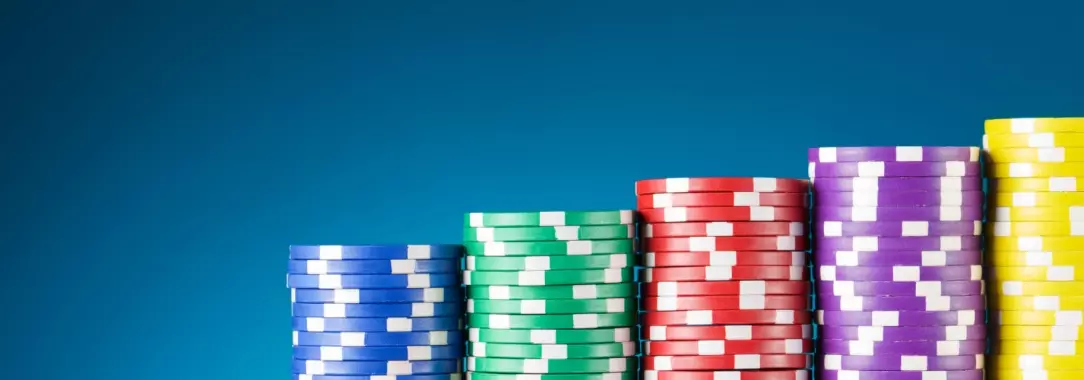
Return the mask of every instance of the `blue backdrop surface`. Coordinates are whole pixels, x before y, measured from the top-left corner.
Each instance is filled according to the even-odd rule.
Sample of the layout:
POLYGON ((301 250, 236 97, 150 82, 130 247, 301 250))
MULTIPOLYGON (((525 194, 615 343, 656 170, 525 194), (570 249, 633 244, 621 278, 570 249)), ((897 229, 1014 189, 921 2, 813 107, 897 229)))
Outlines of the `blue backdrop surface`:
POLYGON ((10 321, 5 333, 4 378, 104 380, 287 379, 290 349, 288 293, 284 286, 286 247, 293 243, 458 242, 464 211, 633 208, 633 181, 660 176, 805 176, 807 147, 853 145, 979 145, 983 118, 1081 115, 1084 99, 1082 3, 1070 1, 767 2, 517 1, 37 1, 6 1, 0 8, 4 99, 1 162, 4 175, 4 312, 10 321))

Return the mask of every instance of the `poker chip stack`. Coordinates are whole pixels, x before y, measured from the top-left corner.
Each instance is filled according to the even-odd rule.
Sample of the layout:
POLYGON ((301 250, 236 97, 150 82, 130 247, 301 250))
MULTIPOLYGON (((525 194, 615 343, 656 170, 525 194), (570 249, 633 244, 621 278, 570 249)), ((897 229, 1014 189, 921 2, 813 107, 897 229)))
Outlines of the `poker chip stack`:
POLYGON ((809 175, 813 179, 814 229, 813 252, 819 337, 816 365, 819 380, 982 380, 986 347, 985 306, 982 267, 982 181, 978 147, 843 147, 809 149, 809 175))
POLYGON ((635 380, 637 373, 636 284, 634 280, 634 222, 632 210, 616 211, 472 213, 466 215, 465 242, 467 257, 463 280, 467 290, 467 319, 469 330, 466 378, 476 380, 635 380))
POLYGON ((293 380, 356 380, 386 378, 441 380, 460 379, 465 335, 462 330, 463 296, 460 280, 460 265, 463 251, 460 245, 411 245, 315 246, 291 246, 287 282, 292 294, 293 336, 293 380))
POLYGON ((641 248, 646 266, 642 279, 641 299, 644 342, 644 380, 800 380, 809 378, 810 355, 813 351, 807 257, 808 181, 799 179, 755 178, 669 178, 637 181, 636 186, 638 210, 641 217, 641 248))
POLYGON ((984 143, 987 155, 989 185, 987 234, 988 244, 987 262, 990 279, 989 298, 994 339, 989 366, 992 377, 1001 380, 1076 380, 1084 377, 1084 336, 1080 332, 1084 310, 1084 118, 1046 118, 1042 119, 999 119, 986 121, 984 143))

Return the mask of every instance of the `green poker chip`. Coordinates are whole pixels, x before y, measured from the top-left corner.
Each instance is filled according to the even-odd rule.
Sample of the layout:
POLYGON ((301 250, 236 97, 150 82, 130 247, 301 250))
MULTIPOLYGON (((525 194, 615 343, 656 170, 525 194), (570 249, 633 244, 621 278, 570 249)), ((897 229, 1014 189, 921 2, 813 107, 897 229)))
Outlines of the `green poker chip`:
POLYGON ((540 242, 467 242, 463 244, 468 255, 481 256, 549 256, 584 255, 627 253, 634 253, 634 239, 616 239, 614 240, 583 240, 540 242))
POLYGON ((468 299, 467 304, 467 313, 494 314, 520 314, 524 315, 557 314, 611 313, 628 312, 637 312, 637 298, 609 298, 607 299, 583 300, 482 300, 468 299))
MULTIPOLYGON (((543 374, 531 375, 529 379, 538 380, 637 380, 639 371, 631 370, 626 372, 614 373, 573 374, 543 374)), ((520 374, 500 373, 472 372, 468 371, 466 374, 466 380, 524 380, 524 375, 520 374)))
POLYGON ((595 240, 622 239, 630 239, 635 238, 635 229, 632 224, 624 225, 570 226, 536 227, 469 227, 464 229, 464 241, 492 242, 550 241, 595 240))
POLYGON ((506 329, 468 328, 468 340, 474 342, 520 344, 584 344, 630 342, 638 342, 639 338, 636 327, 620 327, 616 328, 580 329, 520 329, 514 330, 506 329))
POLYGON ((467 296, 472 299, 515 300, 550 300, 573 299, 591 299, 635 297, 637 293, 637 283, 602 284, 565 285, 557 286, 506 286, 502 285, 490 286, 467 286, 467 296))
POLYGON ((637 312, 617 313, 562 314, 548 315, 524 315, 467 313, 468 326, 473 327, 495 329, 590 329, 612 327, 628 327, 636 325, 637 312))
POLYGON ((466 256, 466 270, 493 271, 561 270, 604 269, 634 267, 636 256, 632 253, 618 253, 614 254, 605 254, 582 256, 546 256, 504 257, 466 256))
POLYGON ((607 358, 630 357, 637 355, 638 342, 622 342, 587 344, 514 344, 475 342, 468 342, 468 355, 478 357, 519 358, 532 359, 558 359, 581 358, 607 358))
POLYGON ((633 282, 634 276, 634 268, 622 268, 618 269, 568 270, 534 271, 463 271, 463 285, 507 285, 530 286, 565 285, 618 283, 633 282))
POLYGON ((524 227, 559 226, 613 225, 628 224, 634 223, 634 212, 630 210, 614 210, 612 211, 555 211, 533 212, 519 212, 469 213, 465 215, 465 226, 472 227, 524 227))
POLYGON ((637 371, 637 357, 620 358, 590 359, 523 359, 468 357, 466 370, 473 371, 504 373, 541 374, 564 373, 593 373, 637 371))

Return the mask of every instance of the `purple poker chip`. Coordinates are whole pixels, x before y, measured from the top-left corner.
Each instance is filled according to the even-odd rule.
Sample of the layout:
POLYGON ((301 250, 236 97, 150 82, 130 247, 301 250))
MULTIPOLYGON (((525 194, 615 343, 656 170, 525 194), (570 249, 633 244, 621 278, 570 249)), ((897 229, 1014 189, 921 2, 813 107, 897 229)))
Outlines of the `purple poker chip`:
POLYGON ((823 221, 850 221, 854 222, 875 221, 981 221, 983 217, 983 207, 942 206, 938 207, 844 207, 814 206, 813 210, 814 220, 823 221))
POLYGON ((870 177, 875 178, 892 177, 965 177, 981 175, 981 168, 978 162, 951 161, 945 162, 898 162, 868 161, 866 162, 820 163, 811 162, 808 166, 808 174, 810 178, 829 178, 870 177))
MULTIPOLYGON (((823 237, 818 235, 814 239, 814 252, 833 251, 859 251, 864 252, 883 251, 905 251, 920 250, 943 251, 982 250, 982 236, 951 236, 929 237, 895 237, 873 236, 823 237)), ((892 254, 887 252, 883 254, 892 254)))
POLYGON ((934 146, 870 146, 868 147, 821 147, 808 149, 808 161, 821 163, 840 162, 855 162, 874 161, 897 162, 940 162, 951 161, 980 162, 980 147, 934 146))
POLYGON ((973 310, 944 311, 835 311, 817 310, 815 313, 818 325, 827 326, 961 326, 984 325, 984 312, 973 310))
POLYGON ((815 373, 815 377, 820 380, 930 380, 934 379, 939 380, 984 380, 985 373, 983 369, 971 370, 949 371, 865 371, 843 370, 830 370, 818 369, 815 373))
POLYGON ((984 354, 986 349, 986 340, 942 341, 915 341, 893 342, 879 342, 863 340, 846 340, 822 339, 819 343, 819 352, 826 354, 872 356, 890 355, 894 356, 907 355, 930 356, 952 356, 984 354))
POLYGON ((979 236, 982 232, 982 221, 902 221, 862 222, 825 221, 816 225, 815 233, 819 236, 831 237, 871 236, 888 237, 917 237, 940 236, 979 236))
POLYGON ((816 356, 816 363, 828 370, 845 370, 916 371, 946 371, 982 369, 984 365, 984 355, 932 356, 904 355, 889 355, 863 356, 826 354, 816 356))
POLYGON ((848 251, 818 251, 812 257, 815 265, 843 266, 867 266, 880 267, 903 266, 935 266, 958 265, 982 265, 982 252, 978 250, 963 251, 874 251, 870 252, 848 251))
POLYGON ((875 296, 821 296, 816 298, 817 309, 826 310, 855 311, 871 311, 888 310, 911 311, 944 311, 967 310, 986 310, 985 295, 945 296, 932 296, 893 296, 889 297, 875 296))
POLYGON ((844 192, 861 191, 982 191, 982 178, 978 176, 970 176, 968 177, 891 177, 869 178, 858 177, 850 178, 845 177, 837 178, 822 178, 814 180, 812 184, 814 193, 821 191, 840 191, 844 192))
POLYGON ((816 191, 813 196, 814 204, 827 207, 850 206, 871 207, 875 206, 892 207, 920 207, 943 206, 957 206, 980 207, 984 202, 984 192, 978 191, 882 191, 854 191, 850 192, 816 191))
POLYGON ((879 281, 820 281, 815 283, 817 296, 888 296, 916 297, 927 296, 954 296, 977 295, 985 294, 985 286, 983 281, 960 280, 962 281, 929 281, 907 282, 879 281))
POLYGON ((824 326, 819 331, 823 340, 854 340, 884 342, 935 341, 969 341, 973 340, 984 341, 987 336, 986 326, 981 324, 969 326, 930 326, 908 327, 862 326, 824 326))
POLYGON ((906 282, 929 281, 961 281, 965 280, 976 281, 983 279, 982 266, 978 265, 962 266, 925 267, 907 266, 883 267, 846 267, 824 266, 817 267, 814 272, 818 280, 823 281, 883 281, 906 282))

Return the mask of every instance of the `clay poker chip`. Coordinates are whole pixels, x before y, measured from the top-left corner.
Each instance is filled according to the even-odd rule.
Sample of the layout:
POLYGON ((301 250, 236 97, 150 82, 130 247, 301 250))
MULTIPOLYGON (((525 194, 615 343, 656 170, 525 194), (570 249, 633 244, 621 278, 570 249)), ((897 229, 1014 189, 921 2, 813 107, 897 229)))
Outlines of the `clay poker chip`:
POLYGON ((983 252, 978 250, 958 251, 923 251, 910 250, 906 251, 893 251, 890 255, 882 252, 836 251, 819 252, 813 258, 814 264, 818 266, 859 267, 925 266, 923 267, 944 266, 981 265, 983 252))
POLYGON ((808 207, 808 195, 803 192, 782 193, 762 192, 703 192, 701 193, 658 193, 641 195, 637 197, 637 208, 642 209, 684 207, 719 207, 742 206, 770 206, 793 207, 808 207))
POLYGON ((810 300, 808 295, 739 295, 735 296, 685 296, 643 297, 641 304, 644 311, 707 310, 802 310, 810 308, 810 300))
POLYGON ((817 299, 818 308, 824 310, 857 311, 877 311, 881 310, 916 311, 984 310, 986 306, 985 295, 948 296, 936 295, 911 297, 903 296, 882 297, 874 296, 834 296, 820 295, 817 299))
POLYGON ((984 193, 980 191, 957 191, 953 190, 935 191, 859 191, 845 192, 816 192, 814 198, 814 204, 821 206, 839 207, 854 206, 869 207, 873 206, 896 207, 925 207, 958 206, 977 207, 982 205, 984 200, 984 193))
POLYGON ((805 224, 801 222, 689 222, 687 223, 668 223, 646 224, 642 225, 642 237, 649 238, 684 237, 705 237, 718 236, 722 237, 737 236, 803 236, 806 232, 805 224))
POLYGON ((714 281, 749 280, 785 280, 792 281, 808 279, 808 271, 806 267, 792 266, 706 266, 704 267, 684 267, 646 268, 643 272, 643 282, 714 281))
POLYGON ((983 341, 987 336, 987 325, 971 325, 969 326, 845 326, 836 326, 821 331, 821 339, 829 340, 876 342, 941 341, 983 341))
POLYGON ((803 251, 776 252, 770 251, 713 251, 711 252, 644 252, 644 259, 645 267, 679 267, 702 266, 806 266, 808 253, 803 251))
POLYGON ((774 178, 706 177, 700 178, 674 178, 652 179, 637 181, 635 185, 637 195, 663 193, 691 193, 714 192, 758 192, 805 193, 808 189, 809 184, 807 180, 795 179, 774 178))
POLYGON ((802 250, 807 249, 807 239, 800 236, 754 237, 726 237, 701 236, 697 237, 668 237, 645 238, 641 240, 643 249, 650 252, 675 252, 698 251, 779 251, 802 250))
POLYGON ((731 325, 707 326, 652 326, 645 330, 644 338, 651 341, 685 341, 718 340, 736 341, 747 340, 773 340, 806 339, 812 338, 812 326, 808 325, 746 325, 735 324, 731 325))
POLYGON ((704 340, 691 341, 652 341, 644 342, 644 355, 655 356, 721 355, 756 354, 804 354, 813 352, 813 339, 752 340, 704 340))
POLYGON ((806 221, 808 213, 804 207, 745 206, 734 206, 732 207, 679 207, 644 209, 640 210, 640 214, 644 221, 650 223, 732 221, 736 222, 749 221, 767 221, 800 222, 806 221))
POLYGON ((973 162, 979 162, 980 152, 979 147, 951 147, 907 146, 885 146, 883 147, 831 147, 809 148, 808 153, 808 161, 812 163, 857 162, 948 162, 952 161, 973 162))
POLYGON ((708 355, 686 356, 643 356, 642 366, 646 370, 690 370, 697 371, 731 370, 786 369, 808 368, 811 364, 810 355, 798 354, 767 354, 761 355, 754 354, 750 355, 708 355))
POLYGON ((816 284, 816 295, 821 296, 872 296, 895 297, 954 296, 980 295, 985 294, 985 281, 977 280, 945 281, 932 280, 930 281, 900 282, 890 281, 821 281, 816 284))
POLYGON ((827 237, 859 237, 863 236, 880 237, 919 237, 942 236, 978 236, 982 234, 982 221, 908 221, 886 222, 859 222, 825 221, 817 225, 817 232, 827 237))
POLYGON ((769 295, 806 295, 810 294, 811 284, 807 281, 775 281, 746 280, 742 281, 665 282, 644 283, 641 286, 642 296, 661 296, 665 297, 686 296, 721 296, 725 295, 734 296, 769 295))
POLYGON ((981 175, 979 162, 952 161, 942 162, 897 162, 867 161, 860 162, 824 163, 810 162, 808 168, 809 178, 838 178, 871 177, 875 178, 884 177, 971 177, 981 175))

